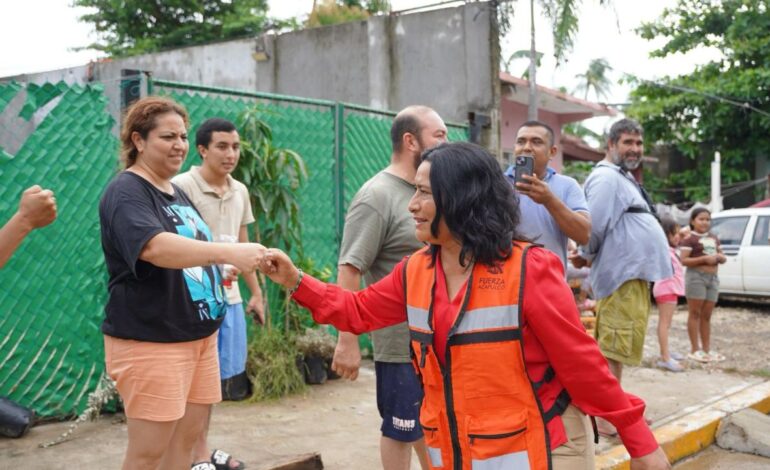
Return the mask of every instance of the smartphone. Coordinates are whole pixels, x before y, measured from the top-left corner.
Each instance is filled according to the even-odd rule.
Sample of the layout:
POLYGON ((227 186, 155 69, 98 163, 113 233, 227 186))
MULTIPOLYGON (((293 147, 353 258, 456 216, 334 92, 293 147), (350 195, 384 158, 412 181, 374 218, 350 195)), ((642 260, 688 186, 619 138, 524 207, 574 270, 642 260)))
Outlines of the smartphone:
POLYGON ((515 183, 529 183, 524 179, 522 178, 524 174, 531 176, 533 175, 534 167, 534 157, 527 155, 517 155, 515 158, 515 183))

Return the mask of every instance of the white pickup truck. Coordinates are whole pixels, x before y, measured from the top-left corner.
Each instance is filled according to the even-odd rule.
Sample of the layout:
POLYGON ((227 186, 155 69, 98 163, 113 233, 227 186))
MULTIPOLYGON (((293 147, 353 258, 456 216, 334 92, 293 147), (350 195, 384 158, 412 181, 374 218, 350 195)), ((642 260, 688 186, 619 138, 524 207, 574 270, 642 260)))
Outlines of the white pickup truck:
POLYGON ((747 208, 726 210, 712 215, 711 231, 717 235, 720 241, 722 249, 727 258, 727 262, 719 267, 720 293, 770 297, 770 208, 747 208))

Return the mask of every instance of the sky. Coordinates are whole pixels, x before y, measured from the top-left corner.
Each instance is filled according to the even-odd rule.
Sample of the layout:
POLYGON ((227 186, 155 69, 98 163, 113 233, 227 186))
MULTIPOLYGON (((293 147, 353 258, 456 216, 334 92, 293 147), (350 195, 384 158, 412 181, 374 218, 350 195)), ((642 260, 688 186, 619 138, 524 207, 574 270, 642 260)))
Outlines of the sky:
MULTIPOLYGON (((539 84, 555 88, 564 87, 572 93, 578 84, 577 74, 584 73, 591 59, 606 58, 613 68, 610 77, 615 80, 620 79, 625 72, 651 81, 666 75, 675 75, 689 72, 697 64, 708 62, 719 56, 715 50, 701 49, 687 55, 660 59, 649 59, 649 52, 663 45, 662 41, 644 41, 633 30, 643 22, 656 19, 671 0, 614 0, 611 7, 600 6, 598 0, 584 0, 581 10, 580 32, 567 62, 556 69, 552 54, 551 26, 536 8, 536 41, 538 51, 544 53, 543 63, 537 74, 539 84)), ((0 3, 0 77, 82 65, 100 56, 94 51, 78 51, 74 50, 95 41, 96 37, 90 25, 78 21, 78 17, 88 10, 70 7, 71 0, 29 0, 21 1, 5 0, 0 3)), ((519 0, 516 4, 512 32, 502 42, 503 56, 507 57, 514 51, 529 48, 529 2, 519 0)), ((269 0, 271 16, 282 18, 296 16, 307 17, 314 0, 269 0)), ((628 85, 615 85, 609 95, 600 100, 609 103, 624 103, 629 91, 628 85)), ((392 9, 398 10, 437 3, 437 0, 391 0, 392 9)), ((526 59, 512 62, 510 72, 519 77, 527 67, 526 59)))

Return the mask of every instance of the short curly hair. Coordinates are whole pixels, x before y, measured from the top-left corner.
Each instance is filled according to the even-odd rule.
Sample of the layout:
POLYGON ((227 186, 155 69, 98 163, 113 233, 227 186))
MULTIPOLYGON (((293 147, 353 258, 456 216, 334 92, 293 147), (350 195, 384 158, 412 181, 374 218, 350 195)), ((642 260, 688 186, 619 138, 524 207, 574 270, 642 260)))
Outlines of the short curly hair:
POLYGON ((148 96, 137 101, 128 108, 124 116, 120 136, 121 143, 120 158, 124 168, 128 168, 135 164, 138 154, 138 150, 134 144, 131 137, 134 132, 138 132, 145 140, 150 132, 157 126, 156 118, 160 115, 172 112, 182 117, 185 127, 189 127, 189 116, 184 107, 171 99, 157 96, 148 96))

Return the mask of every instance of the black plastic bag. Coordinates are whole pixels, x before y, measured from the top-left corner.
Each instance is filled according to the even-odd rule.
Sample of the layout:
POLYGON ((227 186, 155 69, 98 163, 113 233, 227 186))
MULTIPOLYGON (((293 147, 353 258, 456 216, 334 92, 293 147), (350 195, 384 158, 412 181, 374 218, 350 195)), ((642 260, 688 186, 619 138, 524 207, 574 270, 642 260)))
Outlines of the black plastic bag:
POLYGON ((34 422, 35 415, 33 411, 22 406, 5 397, 0 397, 0 435, 7 437, 16 438, 23 436, 27 432, 34 422))

